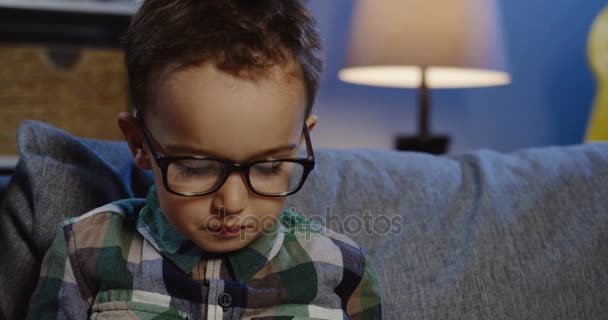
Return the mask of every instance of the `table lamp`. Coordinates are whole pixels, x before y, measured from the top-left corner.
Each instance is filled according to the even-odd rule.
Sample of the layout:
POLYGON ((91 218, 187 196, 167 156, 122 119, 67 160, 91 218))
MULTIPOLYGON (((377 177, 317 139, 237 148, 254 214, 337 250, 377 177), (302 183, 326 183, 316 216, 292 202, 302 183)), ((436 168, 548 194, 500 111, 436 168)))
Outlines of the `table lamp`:
POLYGON ((498 8, 495 0, 360 0, 355 7, 345 66, 339 71, 338 76, 342 81, 365 85, 402 88, 417 88, 419 92, 419 126, 417 135, 396 137, 396 149, 442 154, 448 150, 449 137, 432 135, 429 124, 430 112, 429 88, 466 88, 503 85, 511 83, 503 50, 498 8))

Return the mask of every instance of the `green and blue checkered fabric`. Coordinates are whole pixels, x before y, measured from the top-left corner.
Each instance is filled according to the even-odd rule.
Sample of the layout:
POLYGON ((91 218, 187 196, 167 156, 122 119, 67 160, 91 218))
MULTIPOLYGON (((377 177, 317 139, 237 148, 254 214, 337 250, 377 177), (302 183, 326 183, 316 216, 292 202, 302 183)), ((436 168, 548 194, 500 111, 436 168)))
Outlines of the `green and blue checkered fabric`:
POLYGON ((159 207, 156 191, 152 186, 147 199, 129 199, 112 203, 66 221, 58 228, 57 235, 43 262, 37 287, 30 302, 28 319, 314 319, 381 319, 382 311, 378 282, 374 268, 364 249, 345 236, 317 226, 292 211, 284 210, 270 232, 265 232, 244 248, 227 254, 212 254, 201 251, 167 222, 159 207))

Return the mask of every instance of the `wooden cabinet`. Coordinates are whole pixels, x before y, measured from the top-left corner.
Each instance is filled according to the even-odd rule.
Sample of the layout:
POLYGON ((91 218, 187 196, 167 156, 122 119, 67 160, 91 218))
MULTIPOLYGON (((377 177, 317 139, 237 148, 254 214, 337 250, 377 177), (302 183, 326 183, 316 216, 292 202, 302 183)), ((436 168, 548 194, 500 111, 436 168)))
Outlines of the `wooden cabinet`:
POLYGON ((40 120, 61 128, 73 134, 92 138, 113 140, 122 138, 116 123, 116 114, 129 108, 127 76, 119 40, 126 29, 136 8, 135 2, 124 1, 32 0, 0 0, 0 117, 2 124, 0 131, 0 155, 16 155, 16 129, 24 119, 40 120))

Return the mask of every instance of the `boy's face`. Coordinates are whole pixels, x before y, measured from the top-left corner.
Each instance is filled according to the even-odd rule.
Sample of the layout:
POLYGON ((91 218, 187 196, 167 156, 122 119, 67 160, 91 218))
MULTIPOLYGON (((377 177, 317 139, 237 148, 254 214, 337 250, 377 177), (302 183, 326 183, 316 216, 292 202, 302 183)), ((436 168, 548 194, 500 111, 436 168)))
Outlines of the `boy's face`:
MULTIPOLYGON (((289 70, 295 70, 294 66, 275 66, 266 75, 253 78, 238 77, 220 70, 209 62, 198 66, 186 68, 164 74, 153 88, 153 105, 146 106, 145 123, 157 152, 165 156, 188 155, 199 155, 217 157, 237 162, 243 162, 274 157, 294 157, 303 142, 302 127, 305 120, 310 131, 317 120, 313 115, 304 120, 306 101, 304 82, 289 70)), ((169 193, 163 186, 162 174, 148 148, 143 144, 142 135, 132 116, 123 112, 119 117, 119 124, 128 141, 137 164, 144 169, 152 169, 161 207, 167 219, 177 230, 190 239, 201 249, 210 252, 228 252, 244 247, 258 236, 265 228, 263 222, 280 215, 285 199, 261 196, 254 193, 249 189, 242 173, 233 172, 215 193, 198 197, 185 197, 169 193), (233 227, 228 234, 216 232, 218 224, 230 226, 241 225, 241 229, 235 233, 233 227)))

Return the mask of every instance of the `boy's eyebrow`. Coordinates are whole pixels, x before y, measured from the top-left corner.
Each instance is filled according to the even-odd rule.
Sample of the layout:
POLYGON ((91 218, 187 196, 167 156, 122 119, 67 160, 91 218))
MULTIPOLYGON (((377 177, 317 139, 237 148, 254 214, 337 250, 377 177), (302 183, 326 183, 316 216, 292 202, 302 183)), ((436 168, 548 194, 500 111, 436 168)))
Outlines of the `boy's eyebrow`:
MULTIPOLYGON (((192 147, 184 145, 172 144, 168 144, 163 148, 169 153, 175 154, 192 155, 199 155, 210 156, 224 159, 226 158, 213 152, 209 150, 202 149, 199 147, 192 147)), ((298 144, 293 143, 289 143, 291 144, 271 148, 257 153, 249 158, 252 159, 259 158, 263 156, 267 156, 275 154, 280 152, 293 150, 298 144)))

